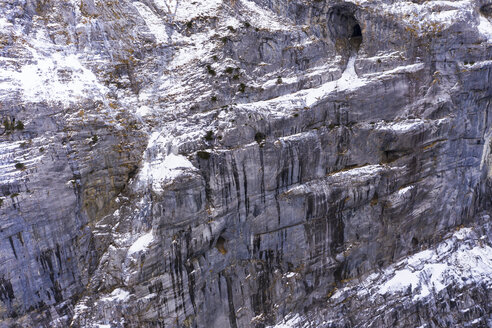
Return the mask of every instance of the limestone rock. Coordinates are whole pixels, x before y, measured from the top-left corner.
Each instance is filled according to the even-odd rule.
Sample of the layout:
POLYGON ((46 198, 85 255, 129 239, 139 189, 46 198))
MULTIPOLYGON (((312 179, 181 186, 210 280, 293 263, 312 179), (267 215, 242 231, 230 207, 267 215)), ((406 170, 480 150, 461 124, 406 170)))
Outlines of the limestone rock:
POLYGON ((483 327, 491 325, 492 233, 490 221, 492 173, 491 136, 492 25, 491 4, 482 0, 449 1, 221 0, 110 1, 106 0, 10 0, 0 3, 0 327, 273 327, 483 327))

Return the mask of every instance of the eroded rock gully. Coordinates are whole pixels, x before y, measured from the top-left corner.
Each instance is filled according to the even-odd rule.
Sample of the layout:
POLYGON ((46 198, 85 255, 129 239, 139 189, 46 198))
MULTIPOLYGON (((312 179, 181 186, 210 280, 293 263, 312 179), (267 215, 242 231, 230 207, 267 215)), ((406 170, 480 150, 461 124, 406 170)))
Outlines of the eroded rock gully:
POLYGON ((125 1, 85 0, 60 1, 10 0, 0 3, 0 133, 0 327, 262 327, 275 325, 293 327, 491 327, 492 258, 490 216, 492 31, 491 4, 486 1, 346 1, 206 0, 125 1))

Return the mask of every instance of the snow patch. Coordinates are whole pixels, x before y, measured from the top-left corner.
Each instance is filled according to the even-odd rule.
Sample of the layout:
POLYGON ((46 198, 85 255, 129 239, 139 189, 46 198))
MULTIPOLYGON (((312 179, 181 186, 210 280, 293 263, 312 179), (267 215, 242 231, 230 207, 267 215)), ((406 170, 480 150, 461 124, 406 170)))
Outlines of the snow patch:
POLYGON ((129 292, 124 290, 120 288, 116 288, 112 293, 107 296, 100 299, 101 301, 106 302, 122 301, 126 301, 129 298, 130 294, 129 292))
POLYGON ((295 314, 294 316, 288 317, 281 322, 273 326, 267 326, 267 328, 293 328, 298 327, 299 324, 301 324, 304 318, 298 314, 295 314))
MULTIPOLYGON (((375 81, 374 77, 379 78, 383 78, 389 75, 413 72, 423 69, 424 63, 419 63, 410 65, 402 66, 392 70, 377 73, 365 74, 362 78, 357 76, 355 72, 355 56, 348 61, 347 66, 340 79, 324 83, 320 86, 315 88, 305 89, 289 94, 266 100, 259 101, 251 103, 237 105, 235 108, 250 112, 252 111, 263 112, 273 118, 273 116, 283 117, 292 115, 293 111, 302 108, 308 109, 334 92, 342 92, 346 90, 355 90, 375 81)), ((397 124, 394 128, 398 128, 397 124)))
POLYGON ((165 43, 167 40, 167 35, 166 28, 162 19, 152 12, 150 8, 143 3, 136 1, 138 2, 133 2, 133 4, 141 16, 144 20, 151 33, 155 36, 156 40, 160 43, 165 43))
MULTIPOLYGON (((169 68, 171 69, 175 69, 194 61, 198 61, 202 59, 212 52, 215 46, 214 42, 211 42, 213 35, 212 31, 208 30, 203 33, 195 33, 188 37, 175 40, 183 43, 183 45, 177 49, 169 68)), ((177 88, 174 92, 178 94, 183 91, 180 86, 176 85, 176 81, 172 78, 170 78, 168 87, 177 88)), ((164 76, 163 78, 165 82, 169 77, 164 76)))
POLYGON ((424 122, 425 121, 417 119, 415 120, 409 120, 397 122, 389 124, 383 123, 382 122, 378 124, 375 128, 379 130, 388 130, 396 132, 400 132, 402 133, 411 131, 423 126, 424 122))
POLYGON ((416 274, 411 271, 407 269, 405 269, 396 272, 393 278, 388 281, 383 285, 381 287, 379 291, 380 294, 385 294, 389 292, 394 292, 403 290, 410 287, 414 289, 418 286, 419 280, 416 274))
POLYGON ((475 281, 491 285, 492 281, 492 247, 485 245, 476 245, 472 247, 466 243, 472 238, 473 230, 469 228, 463 228, 454 234, 451 240, 448 240, 440 244, 436 249, 423 251, 412 256, 407 259, 402 261, 387 269, 385 275, 389 275, 394 271, 394 276, 377 287, 378 289, 377 293, 381 294, 401 292, 410 287, 416 301, 433 293, 437 293, 450 284, 457 284, 461 286, 475 281), (394 270, 395 267, 401 267, 406 266, 402 269, 394 270))
POLYGON ((470 228, 462 228, 455 233, 454 232, 454 237, 455 237, 459 240, 463 240, 469 236, 472 232, 472 229, 470 228))
POLYGON ((486 18, 482 16, 479 16, 479 25, 477 26, 479 31, 483 36, 487 38, 487 42, 490 43, 492 43, 492 23, 486 18))
MULTIPOLYGON (((173 146, 178 142, 178 138, 172 138, 173 130, 165 133, 155 132, 151 134, 146 151, 146 158, 136 180, 136 187, 147 187, 150 185, 155 192, 163 192, 163 184, 169 182, 186 172, 192 171, 196 170, 192 163, 184 156, 174 154, 177 150, 173 146)), ((195 129, 193 132, 195 134, 200 132, 195 129)), ((176 125, 174 128, 179 129, 176 125)))
POLYGON ((341 76, 338 80, 328 82, 317 88, 307 90, 307 95, 306 93, 305 100, 306 106, 311 106, 319 101, 325 97, 330 93, 336 90, 337 91, 356 89, 366 84, 367 81, 358 77, 355 70, 355 65, 356 55, 350 57, 348 61, 347 66, 341 76))
POLYGON ((13 27, 13 24, 9 22, 6 18, 2 17, 0 17, 0 30, 3 30, 4 29, 13 27))
POLYGON ((89 298, 85 297, 79 301, 74 308, 74 313, 73 320, 77 319, 77 318, 87 310, 90 309, 86 304, 89 298))
POLYGON ((363 74, 364 78, 371 78, 376 77, 383 78, 389 76, 389 75, 402 74, 414 73, 420 71, 426 66, 422 63, 417 63, 415 64, 406 65, 402 66, 399 66, 393 69, 381 72, 369 73, 363 74))
POLYGON ((255 2, 247 0, 241 0, 242 4, 246 9, 250 11, 249 16, 251 20, 250 22, 253 27, 266 29, 271 30, 285 30, 288 25, 291 25, 286 22, 282 22, 273 12, 263 8, 256 4, 255 2))
POLYGON ((283 275, 285 276, 283 277, 288 278, 292 278, 297 276, 297 273, 295 272, 289 272, 283 275))
POLYGON ((132 244, 128 250, 128 254, 129 256, 136 253, 141 252, 146 250, 153 241, 154 239, 153 235, 153 231, 152 230, 147 233, 141 236, 132 244))
MULTIPOLYGON (((359 78, 355 70, 355 64, 356 56, 351 56, 348 61, 346 68, 342 74, 341 78, 335 82, 337 82, 336 84, 338 88, 346 89, 353 88, 357 87, 361 80, 359 78)), ((364 83, 360 84, 361 85, 364 83)))
POLYGON ((398 1, 388 4, 380 4, 378 8, 383 15, 394 16, 400 18, 403 24, 407 25, 410 30, 420 36, 430 33, 435 33, 443 30, 458 22, 465 22, 469 20, 473 17, 474 3, 469 0, 463 1, 426 1, 420 4, 411 2, 402 1, 398 1))
POLYGON ((176 177, 181 174, 184 170, 188 168, 192 169, 194 167, 190 161, 185 157, 180 155, 168 154, 163 161, 154 162, 149 165, 147 173, 151 177, 156 181, 160 182, 172 179, 176 177))
POLYGON ((398 191, 398 195, 402 196, 414 188, 414 186, 409 186, 402 188, 399 190, 398 191))
POLYGON ((337 172, 331 175, 333 177, 361 177, 367 175, 373 175, 379 173, 382 169, 383 171, 383 166, 381 165, 366 165, 364 166, 355 168, 339 172, 337 172))
POLYGON ((13 91, 17 89, 23 93, 25 99, 32 102, 51 101, 59 101, 66 105, 85 97, 89 95, 93 98, 104 100, 104 96, 107 92, 107 88, 99 83, 94 73, 82 65, 78 57, 74 54, 64 54, 56 52, 49 56, 44 57, 39 55, 33 48, 32 51, 36 59, 35 63, 23 66, 20 72, 6 70, 0 71, 0 80, 11 82, 6 83, 0 83, 0 94, 5 94, 13 91))
POLYGON ((469 228, 462 228, 432 249, 428 249, 415 254, 388 267, 381 273, 373 273, 364 280, 354 285, 349 283, 346 287, 337 290, 332 296, 333 300, 349 297, 355 294, 361 296, 370 295, 371 300, 378 295, 390 295, 404 292, 408 290, 412 293, 413 302, 427 297, 432 294, 436 294, 450 285, 462 287, 474 283, 492 286, 492 247, 484 241, 487 237, 478 240, 473 229, 469 228))
POLYGON ((160 0, 154 2, 167 11, 173 19, 183 21, 188 21, 194 18, 202 16, 216 16, 218 11, 223 3, 223 1, 219 0, 202 0, 198 1, 192 0, 160 0))
POLYGON ((137 109, 136 114, 140 117, 144 117, 149 115, 152 114, 152 109, 150 107, 146 106, 141 106, 137 109))

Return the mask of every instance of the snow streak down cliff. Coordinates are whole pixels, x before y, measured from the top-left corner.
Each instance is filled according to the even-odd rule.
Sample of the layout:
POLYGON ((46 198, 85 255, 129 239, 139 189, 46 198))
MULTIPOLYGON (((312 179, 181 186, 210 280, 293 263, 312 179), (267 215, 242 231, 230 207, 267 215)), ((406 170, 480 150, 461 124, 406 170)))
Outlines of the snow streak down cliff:
POLYGON ((490 192, 492 169, 490 146, 492 41, 492 3, 485 1, 385 1, 170 0, 120 1, 84 0, 62 1, 8 0, 0 4, 0 327, 102 327, 263 327, 271 325, 301 327, 483 327, 491 324, 491 263, 490 192))

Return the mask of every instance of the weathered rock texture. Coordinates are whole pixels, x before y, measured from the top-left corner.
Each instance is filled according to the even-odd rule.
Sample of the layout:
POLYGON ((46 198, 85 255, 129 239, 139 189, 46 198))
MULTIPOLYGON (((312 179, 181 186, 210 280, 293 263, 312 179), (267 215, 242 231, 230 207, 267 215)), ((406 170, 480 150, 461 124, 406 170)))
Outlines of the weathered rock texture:
POLYGON ((211 0, 204 1, 8 0, 0 3, 0 113, 2 120, 0 146, 0 327, 263 327, 281 322, 296 327, 492 327, 492 229, 490 224, 492 161, 491 147, 492 3, 484 0, 449 1, 211 0))

